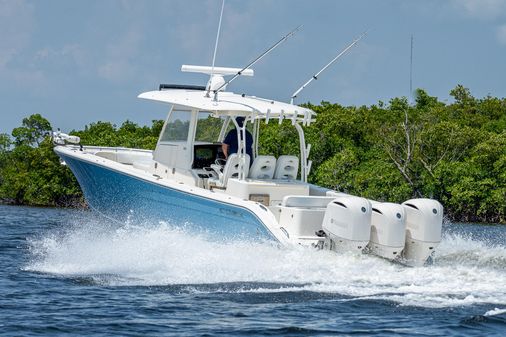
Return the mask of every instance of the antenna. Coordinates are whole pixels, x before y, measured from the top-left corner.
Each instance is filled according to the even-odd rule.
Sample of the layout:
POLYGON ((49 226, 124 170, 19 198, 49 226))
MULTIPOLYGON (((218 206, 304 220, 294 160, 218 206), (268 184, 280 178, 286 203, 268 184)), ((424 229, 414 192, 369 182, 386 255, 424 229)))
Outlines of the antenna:
MULTIPOLYGON (((216 52, 218 49, 218 41, 220 40, 221 24, 221 20, 223 17, 223 8, 225 8, 225 0, 221 1, 221 7, 220 20, 218 24, 218 30, 216 33, 216 41, 214 44, 213 62, 211 68, 211 72, 209 77, 209 81, 211 82, 213 78, 214 72, 214 64, 216 60, 216 52)), ((206 93, 206 97, 209 97, 209 93, 211 90, 211 86, 210 84, 208 89, 206 93)))
POLYGON ((342 56, 350 49, 367 34, 368 31, 365 31, 349 45, 343 50, 333 59, 319 71, 311 77, 308 81, 292 94, 290 102, 290 104, 293 104, 294 100, 301 91, 314 80, 317 80, 319 75, 324 71, 342 56))
POLYGON ((239 71, 231 78, 216 89, 213 91, 215 95, 214 96, 214 100, 217 100, 217 95, 219 91, 230 83, 243 73, 242 72, 248 69, 277 47, 286 40, 297 32, 302 26, 303 25, 300 25, 284 36, 278 41, 246 66, 239 71))
POLYGON ((414 40, 413 35, 411 35, 410 58, 410 82, 409 93, 411 98, 413 94, 412 85, 412 77, 413 59, 413 48, 414 40))
MULTIPOLYGON (((220 16, 218 28, 216 38, 213 56, 212 63, 212 67, 211 71, 210 78, 212 78, 214 74, 215 62, 217 50, 219 39, 220 34, 221 30, 221 26, 224 8, 225 2, 225 0, 222 0, 222 3, 220 16)), ((210 85, 206 95, 208 98, 209 96, 211 86, 210 85)))

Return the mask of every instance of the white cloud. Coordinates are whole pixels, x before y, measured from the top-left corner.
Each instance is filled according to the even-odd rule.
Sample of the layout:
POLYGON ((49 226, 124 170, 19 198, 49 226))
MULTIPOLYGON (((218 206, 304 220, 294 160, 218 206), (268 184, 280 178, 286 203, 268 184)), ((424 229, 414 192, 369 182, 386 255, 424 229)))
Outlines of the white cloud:
POLYGON ((79 44, 75 43, 70 43, 72 44, 67 44, 60 48, 45 47, 36 51, 34 56, 36 61, 42 61, 54 59, 59 59, 60 63, 62 58, 67 58, 71 59, 74 63, 78 64, 82 63, 82 58, 84 57, 84 53, 83 49, 79 44))
POLYGON ((506 13, 506 0, 452 0, 454 6, 458 9, 462 11, 467 15, 474 18, 487 19, 495 19, 504 16, 506 13))
POLYGON ((506 45, 506 24, 505 24, 498 27, 496 33, 496 37, 499 43, 506 45))

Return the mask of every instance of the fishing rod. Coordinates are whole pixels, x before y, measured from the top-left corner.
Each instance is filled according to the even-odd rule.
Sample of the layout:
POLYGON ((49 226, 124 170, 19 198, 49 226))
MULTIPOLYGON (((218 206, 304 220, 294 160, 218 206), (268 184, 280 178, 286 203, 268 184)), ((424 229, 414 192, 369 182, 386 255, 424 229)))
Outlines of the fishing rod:
POLYGON ((284 36, 278 41, 246 66, 239 71, 231 78, 220 86, 217 89, 213 90, 214 94, 214 99, 216 102, 217 98, 217 95, 220 90, 229 84, 239 76, 246 70, 248 69, 281 44, 297 32, 302 26, 303 25, 300 25, 284 36))
POLYGON ((342 56, 357 43, 366 35, 368 31, 365 31, 349 45, 343 50, 333 59, 319 71, 311 77, 308 81, 292 94, 290 102, 290 104, 293 104, 294 100, 301 91, 314 80, 317 80, 319 75, 329 67, 342 56))

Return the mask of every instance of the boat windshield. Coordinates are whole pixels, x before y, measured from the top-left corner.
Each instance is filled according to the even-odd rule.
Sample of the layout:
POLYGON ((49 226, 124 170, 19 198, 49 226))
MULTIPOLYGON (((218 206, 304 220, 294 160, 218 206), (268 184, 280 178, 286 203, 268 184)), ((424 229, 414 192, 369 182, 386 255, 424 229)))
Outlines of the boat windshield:
POLYGON ((188 137, 190 123, 191 113, 190 111, 180 110, 173 110, 170 115, 164 127, 160 140, 162 142, 182 142, 182 141, 186 142, 188 137))
POLYGON ((196 128, 195 141, 200 142, 218 142, 220 134, 221 129, 225 120, 224 118, 213 117, 211 112, 204 111, 200 111, 198 115, 197 127, 196 128))

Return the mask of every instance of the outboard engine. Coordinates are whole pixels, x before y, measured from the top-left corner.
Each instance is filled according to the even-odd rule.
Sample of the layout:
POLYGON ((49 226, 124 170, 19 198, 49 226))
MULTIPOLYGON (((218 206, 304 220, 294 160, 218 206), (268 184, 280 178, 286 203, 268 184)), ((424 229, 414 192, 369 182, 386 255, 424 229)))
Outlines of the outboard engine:
POLYGON ((405 245, 406 228, 404 207, 398 204, 373 202, 372 205, 371 232, 370 237, 370 241, 367 247, 371 253, 387 259, 391 259, 393 260, 399 257, 405 245))
POLYGON ((404 250, 402 254, 403 262, 409 265, 416 266, 422 266, 432 254, 435 248, 440 243, 441 238, 443 211, 443 207, 438 201, 430 199, 410 199, 402 204, 406 213, 406 241, 404 250))
POLYGON ((371 204, 367 199, 353 196, 338 197, 328 204, 325 213, 322 228, 326 235, 324 246, 328 249, 336 251, 347 251, 349 250, 361 252, 365 247, 369 241, 371 225, 371 204))

